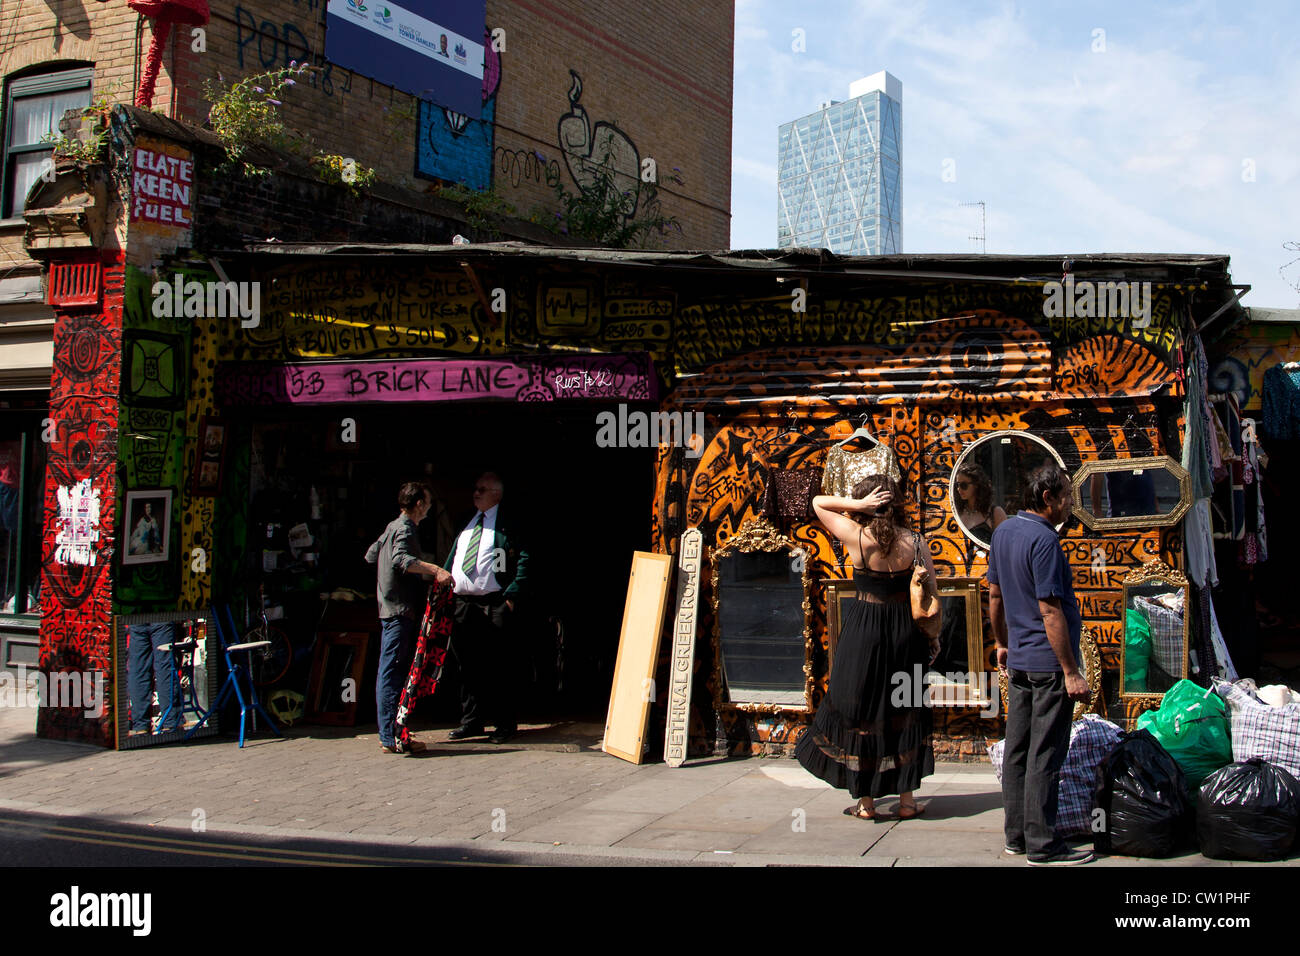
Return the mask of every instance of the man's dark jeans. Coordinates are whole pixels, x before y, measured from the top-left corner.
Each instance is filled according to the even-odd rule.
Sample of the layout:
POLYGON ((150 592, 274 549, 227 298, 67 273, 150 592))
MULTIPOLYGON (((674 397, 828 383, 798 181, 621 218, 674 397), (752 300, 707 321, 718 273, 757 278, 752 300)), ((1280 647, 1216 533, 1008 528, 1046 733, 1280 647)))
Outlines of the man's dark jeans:
POLYGON ((1024 845, 1029 859, 1041 859, 1069 849, 1055 834, 1060 770, 1067 755, 1073 705, 1065 690, 1063 672, 1027 672, 1010 669, 1007 720, 1002 781, 1005 819, 1005 839, 1008 846, 1024 845))
POLYGON ((173 707, 173 691, 177 689, 173 655, 169 652, 157 650, 158 646, 183 639, 184 635, 181 626, 175 622, 158 622, 129 625, 128 630, 128 691, 131 703, 131 730, 149 731, 151 725, 148 716, 153 691, 157 691, 160 714, 167 714, 167 726, 160 728, 160 732, 178 730, 183 727, 180 698, 176 699, 173 707))
POLYGON ((376 691, 379 739, 382 746, 393 748, 395 741, 395 722, 398 703, 412 664, 420 623, 411 618, 399 616, 381 619, 381 645, 378 668, 376 691))

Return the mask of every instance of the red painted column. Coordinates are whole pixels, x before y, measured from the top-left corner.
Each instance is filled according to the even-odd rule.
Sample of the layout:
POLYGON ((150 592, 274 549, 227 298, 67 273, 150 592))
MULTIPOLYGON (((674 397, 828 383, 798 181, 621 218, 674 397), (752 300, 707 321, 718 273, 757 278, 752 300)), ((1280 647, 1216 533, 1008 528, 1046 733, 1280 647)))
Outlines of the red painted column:
POLYGON ((39 665, 50 687, 57 686, 59 673, 74 674, 84 692, 79 707, 40 707, 37 722, 37 736, 115 746, 115 703, 112 630, 113 564, 118 520, 115 511, 118 451, 117 431, 122 355, 124 256, 112 251, 101 254, 102 296, 98 307, 55 307, 54 351, 47 433, 50 441, 44 491, 45 517, 41 559, 41 610, 39 665), (69 519, 67 504, 75 490, 99 496, 97 540, 68 547, 69 519), (95 685, 97 675, 103 689, 102 712, 96 716, 84 688, 95 685))

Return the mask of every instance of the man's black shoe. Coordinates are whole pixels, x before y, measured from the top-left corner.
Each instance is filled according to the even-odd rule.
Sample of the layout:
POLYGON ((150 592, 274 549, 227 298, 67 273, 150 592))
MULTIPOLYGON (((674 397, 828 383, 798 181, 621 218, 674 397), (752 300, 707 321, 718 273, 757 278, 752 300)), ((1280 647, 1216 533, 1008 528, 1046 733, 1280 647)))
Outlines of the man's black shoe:
POLYGON ((513 738, 516 732, 514 729, 504 730, 498 728, 490 735, 489 740, 495 744, 502 744, 513 738))
POLYGON ((1027 859, 1027 863, 1032 866, 1070 866, 1090 863, 1095 859, 1092 850, 1083 849, 1075 850, 1067 849, 1050 856, 1035 859, 1031 857, 1027 859))
POLYGON ((484 735, 484 729, 480 727, 478 728, 461 726, 449 732, 448 739, 454 741, 463 740, 472 737, 484 735))

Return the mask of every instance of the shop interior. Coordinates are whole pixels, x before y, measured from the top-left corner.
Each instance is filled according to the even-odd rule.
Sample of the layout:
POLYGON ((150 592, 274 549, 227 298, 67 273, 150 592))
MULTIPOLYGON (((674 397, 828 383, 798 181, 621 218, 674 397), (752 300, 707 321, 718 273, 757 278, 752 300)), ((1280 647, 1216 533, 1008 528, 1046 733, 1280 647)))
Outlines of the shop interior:
MULTIPOLYGON (((422 546, 430 560, 443 564, 456 536, 474 514, 471 496, 477 475, 495 471, 505 484, 501 507, 524 532, 529 556, 526 599, 517 603, 519 652, 502 666, 516 666, 521 718, 525 723, 559 720, 603 721, 608 702, 632 551, 649 549, 655 448, 598 448, 595 421, 604 404, 559 402, 542 404, 458 403, 280 410, 247 423, 252 442, 248 539, 240 588, 249 599, 243 619, 256 623, 259 588, 271 627, 287 634, 293 646, 293 661, 263 694, 285 687, 307 696, 310 721, 312 681, 324 680, 317 646, 325 635, 351 634, 367 663, 358 682, 358 706, 343 723, 365 724, 374 713, 374 670, 379 652, 374 570, 363 554, 398 512, 396 496, 402 481, 423 479, 434 489, 434 504, 420 528, 422 546)), ((449 662, 437 694, 420 702, 418 716, 436 723, 454 723, 460 718, 457 668, 449 662)))

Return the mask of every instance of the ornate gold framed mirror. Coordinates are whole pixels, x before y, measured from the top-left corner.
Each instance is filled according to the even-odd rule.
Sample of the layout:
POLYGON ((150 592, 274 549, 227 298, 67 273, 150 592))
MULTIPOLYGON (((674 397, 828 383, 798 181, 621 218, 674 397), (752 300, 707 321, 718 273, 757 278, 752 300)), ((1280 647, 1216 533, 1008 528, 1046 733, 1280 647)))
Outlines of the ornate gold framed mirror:
POLYGON ((1074 513, 1084 525, 1093 530, 1114 530, 1173 526, 1182 518, 1191 504, 1190 476, 1174 458, 1166 456, 1090 461, 1083 465, 1074 476, 1074 513))
POLYGON ((1126 700, 1149 700, 1157 703, 1174 684, 1188 676, 1188 653, 1191 617, 1188 613, 1188 581, 1182 573, 1159 561, 1150 561, 1126 575, 1123 582, 1123 641, 1120 660, 1120 696, 1126 700))
MULTIPOLYGON (((1072 713, 1072 721, 1077 721, 1087 713, 1100 713, 1102 686, 1102 668, 1099 649, 1094 632, 1086 625, 1082 628, 1080 642, 1080 662, 1090 693, 1087 701, 1077 702, 1072 713)), ((998 676, 999 689, 1004 715, 1008 709, 1009 678, 1005 670, 999 670, 998 676)))
POLYGON ((806 713, 812 710, 812 661, 810 557, 804 547, 763 520, 751 520, 711 554, 715 665, 712 684, 715 706, 753 712, 777 713, 784 711, 806 713))
POLYGON ((998 525, 1023 507, 1024 489, 1029 473, 1051 460, 1064 469, 1064 463, 1059 454, 1043 439, 1024 431, 999 431, 979 438, 964 449, 957 461, 950 478, 949 501, 951 512, 962 532, 979 547, 986 550, 990 547, 992 532, 998 525))

